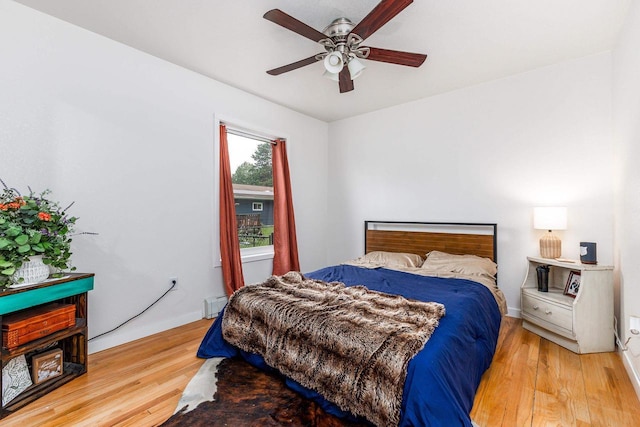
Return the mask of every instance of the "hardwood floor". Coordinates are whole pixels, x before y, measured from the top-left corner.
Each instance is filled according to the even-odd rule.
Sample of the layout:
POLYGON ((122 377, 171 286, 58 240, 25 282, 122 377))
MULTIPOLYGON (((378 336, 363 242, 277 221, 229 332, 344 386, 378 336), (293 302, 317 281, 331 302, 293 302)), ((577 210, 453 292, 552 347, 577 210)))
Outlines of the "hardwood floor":
MULTIPOLYGON (((500 334, 498 348, 491 367, 485 374, 478 390, 471 416, 481 426, 636 426, 640 417, 640 404, 617 353, 577 355, 523 329, 519 319, 504 318, 500 334)), ((172 414, 184 388, 203 362, 194 355, 211 321, 202 320, 121 346, 90 355, 88 373, 0 421, 1 426, 153 426, 161 423, 172 414)))
POLYGON ((640 404, 619 355, 613 352, 578 355, 532 333, 523 329, 521 319, 505 317, 502 323, 497 351, 491 366, 484 375, 478 390, 471 415, 473 420, 481 426, 638 426, 640 418, 640 404))
POLYGON ((89 355, 88 372, 0 421, 0 426, 18 426, 22 427, 41 426, 153 426, 161 423, 171 416, 188 382, 198 370, 203 361, 195 356, 199 344, 211 324, 212 320, 202 320, 187 325, 100 352, 89 355))

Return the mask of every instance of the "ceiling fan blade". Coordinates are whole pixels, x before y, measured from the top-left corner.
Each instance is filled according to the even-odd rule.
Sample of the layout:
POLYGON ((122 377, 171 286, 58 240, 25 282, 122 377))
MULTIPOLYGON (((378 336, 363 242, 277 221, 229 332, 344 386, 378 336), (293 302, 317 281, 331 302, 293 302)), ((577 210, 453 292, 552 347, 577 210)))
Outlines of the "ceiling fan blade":
POLYGON ((417 67, 421 66, 426 59, 428 55, 407 52, 383 49, 379 48, 369 47, 369 54, 365 59, 407 66, 417 67))
POLYGON ((346 66, 342 68, 339 74, 339 85, 340 93, 343 93, 351 91, 355 88, 351 76, 347 67, 346 66))
POLYGON ((363 40, 367 38, 398 14, 413 2, 413 0, 382 0, 361 22, 356 25, 351 32, 356 34, 362 38, 363 40))
POLYGON ((265 13, 263 17, 279 25, 316 42, 317 42, 328 37, 321 32, 294 18, 278 9, 274 9, 265 13))
POLYGON ((309 65, 318 61, 315 55, 310 57, 296 62, 267 71, 268 74, 273 75, 279 75, 283 73, 287 72, 309 65))

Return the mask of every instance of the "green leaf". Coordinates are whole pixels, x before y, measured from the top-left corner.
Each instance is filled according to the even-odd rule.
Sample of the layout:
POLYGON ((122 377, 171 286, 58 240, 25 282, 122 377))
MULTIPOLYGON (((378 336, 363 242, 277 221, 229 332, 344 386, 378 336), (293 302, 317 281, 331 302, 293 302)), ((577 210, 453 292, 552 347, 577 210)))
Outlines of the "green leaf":
POLYGON ((0 268, 5 268, 14 266, 12 265, 14 264, 8 261, 0 261, 0 268))
POLYGON ((1 271, 0 272, 1 274, 9 276, 14 274, 16 269, 14 267, 10 267, 12 268, 5 269, 1 271))
POLYGON ((31 250, 32 249, 37 252, 44 252, 45 250, 45 249, 42 244, 37 244, 32 246, 31 245, 31 250))
POLYGON ((11 243, 8 239, 2 238, 0 238, 0 249, 2 249, 6 247, 11 243))
POLYGON ((19 235, 20 235, 21 231, 22 231, 20 227, 14 226, 10 226, 5 233, 7 237, 15 237, 19 235))
POLYGON ((21 246, 26 245, 29 240, 29 236, 25 234, 23 234, 16 237, 15 240, 16 243, 21 246))
POLYGON ((30 243, 33 244, 37 244, 41 241, 42 235, 41 233, 37 232, 31 238, 30 243))
POLYGON ((21 246, 19 246, 17 251, 22 254, 27 253, 31 250, 31 246, 27 244, 21 246))

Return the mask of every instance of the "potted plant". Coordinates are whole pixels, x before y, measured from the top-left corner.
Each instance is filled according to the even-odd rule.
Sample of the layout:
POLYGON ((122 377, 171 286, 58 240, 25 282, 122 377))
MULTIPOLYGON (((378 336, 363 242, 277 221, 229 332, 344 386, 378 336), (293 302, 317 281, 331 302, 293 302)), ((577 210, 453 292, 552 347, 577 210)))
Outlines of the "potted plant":
POLYGON ((48 198, 50 191, 46 190, 39 194, 35 194, 30 190, 29 196, 22 196, 16 189, 7 187, 5 183, 0 180, 4 188, 0 196, 0 289, 23 281, 19 273, 24 264, 29 262, 31 257, 41 256, 43 263, 55 273, 66 270, 76 270, 69 266, 71 251, 70 253, 71 234, 77 218, 67 215, 66 211, 73 203, 65 209, 61 209, 57 202, 53 201, 48 198))

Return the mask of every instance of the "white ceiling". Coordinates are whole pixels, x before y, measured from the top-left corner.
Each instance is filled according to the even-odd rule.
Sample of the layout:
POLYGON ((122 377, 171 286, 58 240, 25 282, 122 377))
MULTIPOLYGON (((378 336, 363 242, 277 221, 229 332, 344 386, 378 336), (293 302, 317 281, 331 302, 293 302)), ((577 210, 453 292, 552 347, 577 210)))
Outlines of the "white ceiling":
POLYGON ((355 91, 340 94, 337 83, 322 77, 323 67, 319 62, 278 76, 269 76, 265 71, 323 52, 320 45, 262 18, 266 11, 277 8, 320 31, 335 18, 344 16, 357 23, 377 4, 379 0, 235 0, 16 0, 21 3, 132 47, 324 121, 333 121, 559 62, 612 49, 631 0, 417 0, 374 34, 362 45, 429 54, 426 61, 419 69, 365 60, 368 69, 354 83, 355 91))

